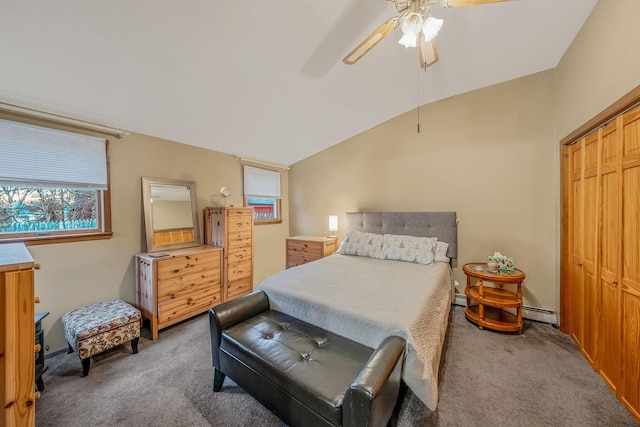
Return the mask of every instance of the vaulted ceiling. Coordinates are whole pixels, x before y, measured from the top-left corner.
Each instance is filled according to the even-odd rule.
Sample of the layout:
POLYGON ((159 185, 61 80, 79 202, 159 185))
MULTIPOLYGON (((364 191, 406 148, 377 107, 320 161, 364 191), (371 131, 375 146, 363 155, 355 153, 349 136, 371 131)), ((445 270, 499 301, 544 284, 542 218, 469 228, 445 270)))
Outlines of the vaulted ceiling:
POLYGON ((598 0, 521 0, 449 9, 434 5, 431 14, 445 20, 438 39, 440 61, 425 71, 418 69, 417 52, 397 44, 402 32, 397 29, 354 66, 343 65, 341 58, 388 18, 397 15, 394 5, 380 0, 249 0, 232 2, 204 0, 0 0, 0 101, 11 103, 219 151, 289 165, 422 104, 555 67, 598 0))

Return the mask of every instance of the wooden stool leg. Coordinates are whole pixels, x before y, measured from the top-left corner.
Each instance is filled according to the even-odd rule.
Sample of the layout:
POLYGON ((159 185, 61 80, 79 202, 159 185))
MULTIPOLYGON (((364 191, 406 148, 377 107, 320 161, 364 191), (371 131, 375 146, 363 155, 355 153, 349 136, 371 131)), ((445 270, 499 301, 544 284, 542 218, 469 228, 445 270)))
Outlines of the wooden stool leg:
POLYGON ((132 350, 134 354, 137 354, 138 352, 138 347, 139 337, 135 337, 131 342, 132 350))
POLYGON ((83 372, 81 377, 85 377, 88 376, 90 365, 90 359, 91 358, 81 359, 83 372))

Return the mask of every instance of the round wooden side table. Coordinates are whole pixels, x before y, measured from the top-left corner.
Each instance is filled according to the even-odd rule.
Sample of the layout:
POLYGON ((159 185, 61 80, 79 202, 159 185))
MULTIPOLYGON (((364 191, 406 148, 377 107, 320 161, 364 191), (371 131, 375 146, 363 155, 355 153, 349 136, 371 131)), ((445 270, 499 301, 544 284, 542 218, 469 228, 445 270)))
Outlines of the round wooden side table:
POLYGON ((487 263, 468 263, 463 266, 463 270, 467 277, 465 292, 467 303, 465 310, 466 317, 481 329, 488 328, 500 331, 522 333, 523 328, 522 315, 522 283, 525 278, 525 273, 517 268, 513 273, 491 272, 487 271, 487 263), (505 285, 516 285, 514 290, 503 289, 505 285), (485 286, 484 281, 494 283, 495 287, 485 286), (515 314, 506 310, 506 308, 515 309, 515 314), (476 280, 472 284, 472 279, 476 280))

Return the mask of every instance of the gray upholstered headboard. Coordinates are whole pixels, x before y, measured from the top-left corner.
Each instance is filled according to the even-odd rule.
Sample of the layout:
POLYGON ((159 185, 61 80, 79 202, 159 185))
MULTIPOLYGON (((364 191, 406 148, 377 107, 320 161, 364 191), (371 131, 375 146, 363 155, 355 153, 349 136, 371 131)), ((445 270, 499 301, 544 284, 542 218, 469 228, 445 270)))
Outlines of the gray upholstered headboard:
POLYGON ((449 244, 447 256, 451 258, 457 258, 457 217, 456 212, 346 212, 347 231, 352 230, 381 234, 410 235, 420 237, 436 237, 440 240, 449 244))

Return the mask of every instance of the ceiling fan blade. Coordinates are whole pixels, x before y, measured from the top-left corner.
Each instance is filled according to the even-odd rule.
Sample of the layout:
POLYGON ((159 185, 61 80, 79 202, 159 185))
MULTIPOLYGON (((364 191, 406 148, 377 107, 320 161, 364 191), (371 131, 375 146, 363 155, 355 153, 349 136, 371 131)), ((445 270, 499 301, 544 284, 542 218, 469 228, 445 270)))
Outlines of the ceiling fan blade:
POLYGON ((389 16, 389 6, 383 2, 368 0, 340 0, 347 5, 342 13, 325 34, 317 45, 312 50, 300 70, 300 74, 312 78, 322 78, 341 60, 345 52, 345 44, 349 45, 357 43, 360 39, 362 31, 373 22, 381 22, 385 16, 389 16))
POLYGON ((362 42, 347 55, 343 58, 343 62, 348 65, 353 65, 376 45, 381 41, 400 24, 400 17, 393 17, 388 20, 379 27, 362 42))
POLYGON ((436 63, 439 58, 436 40, 435 37, 428 41, 423 41, 425 40, 421 32, 418 38, 418 58, 420 67, 424 69, 436 63))
POLYGON ((442 0, 442 6, 447 8, 448 7, 452 7, 471 6, 475 5, 495 3, 508 1, 510 0, 442 0))

